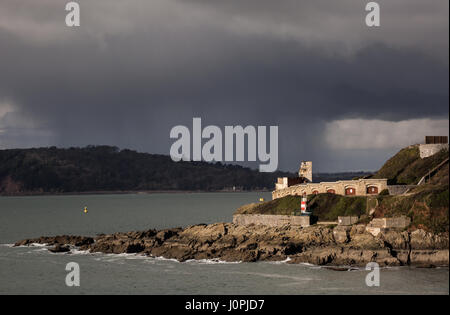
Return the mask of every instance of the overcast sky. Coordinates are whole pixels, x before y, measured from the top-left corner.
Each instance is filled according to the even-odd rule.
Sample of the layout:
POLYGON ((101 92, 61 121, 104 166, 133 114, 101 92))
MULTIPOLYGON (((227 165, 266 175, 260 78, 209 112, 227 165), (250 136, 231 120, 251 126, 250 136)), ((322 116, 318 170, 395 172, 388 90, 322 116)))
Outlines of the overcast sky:
POLYGON ((381 28, 368 28, 365 24, 365 6, 368 1, 356 0, 328 1, 276 0, 79 0, 82 26, 70 28, 65 25, 65 0, 1 0, 0 5, 0 148, 33 147, 54 145, 63 147, 106 144, 153 153, 168 154, 173 141, 169 137, 170 128, 182 124, 192 127, 192 117, 201 117, 204 125, 279 125, 279 170, 297 171, 300 160, 312 160, 314 171, 377 170, 387 158, 406 145, 422 142, 425 135, 448 135, 449 117, 449 4, 448 0, 395 0, 378 1, 381 8, 381 28))

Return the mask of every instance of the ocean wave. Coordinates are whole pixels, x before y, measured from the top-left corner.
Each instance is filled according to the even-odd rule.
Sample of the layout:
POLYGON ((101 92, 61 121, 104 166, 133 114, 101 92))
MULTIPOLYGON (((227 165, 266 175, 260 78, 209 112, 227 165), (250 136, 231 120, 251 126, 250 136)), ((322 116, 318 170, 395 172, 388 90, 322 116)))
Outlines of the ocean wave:
POLYGON ((88 255, 93 254, 88 250, 80 250, 78 249, 74 248, 70 250, 70 254, 77 255, 88 255))
POLYGON ((150 257, 146 255, 141 253, 123 253, 119 254, 108 254, 112 256, 109 257, 118 257, 127 259, 131 260, 136 259, 147 259, 150 257))
POLYGON ((287 257, 285 260, 277 261, 269 261, 266 263, 273 264, 277 264, 275 265, 281 264, 285 264, 293 259, 289 258, 291 257, 287 257))
POLYGON ((162 257, 150 256, 140 253, 123 253, 117 254, 93 253, 87 252, 88 254, 93 255, 99 255, 94 259, 97 261, 112 262, 121 263, 127 260, 141 260, 148 263, 162 262, 166 261, 175 262, 179 261, 175 259, 169 259, 162 257))
POLYGON ((21 248, 37 247, 42 248, 48 247, 50 246, 46 243, 40 244, 42 243, 31 243, 31 244, 16 246, 12 246, 10 247, 21 248))
POLYGON ((198 264, 239 264, 243 262, 241 261, 233 261, 231 262, 227 261, 223 261, 219 259, 197 259, 199 260, 193 259, 189 259, 191 260, 186 260, 185 263, 198 264))
MULTIPOLYGON (((281 274, 275 273, 267 273, 249 272, 244 273, 247 275, 259 276, 260 277, 276 279, 283 279, 290 280, 295 282, 300 283, 303 281, 312 281, 317 280, 313 277, 302 277, 298 276, 281 274)), ((234 272, 237 273, 243 273, 241 272, 234 272)))
POLYGON ((175 262, 179 263, 180 262, 176 259, 172 258, 165 258, 161 256, 147 256, 147 257, 157 261, 166 261, 175 262))
POLYGON ((0 244, 0 247, 6 247, 10 248, 14 247, 14 244, 0 244))

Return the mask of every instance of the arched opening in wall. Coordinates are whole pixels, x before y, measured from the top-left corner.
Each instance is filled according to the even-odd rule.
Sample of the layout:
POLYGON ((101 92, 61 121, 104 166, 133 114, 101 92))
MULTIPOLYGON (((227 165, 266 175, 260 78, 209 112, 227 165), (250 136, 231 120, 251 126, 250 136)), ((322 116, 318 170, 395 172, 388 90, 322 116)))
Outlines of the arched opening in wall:
POLYGON ((311 193, 315 195, 319 194, 318 190, 315 190, 311 193))
POLYGON ((345 195, 355 195, 356 193, 356 189, 352 187, 347 187, 345 190, 345 195))
POLYGON ((327 189, 327 193, 334 194, 336 193, 335 189, 327 189))
POLYGON ((368 186, 367 189, 366 193, 369 194, 378 194, 378 187, 374 186, 368 186))

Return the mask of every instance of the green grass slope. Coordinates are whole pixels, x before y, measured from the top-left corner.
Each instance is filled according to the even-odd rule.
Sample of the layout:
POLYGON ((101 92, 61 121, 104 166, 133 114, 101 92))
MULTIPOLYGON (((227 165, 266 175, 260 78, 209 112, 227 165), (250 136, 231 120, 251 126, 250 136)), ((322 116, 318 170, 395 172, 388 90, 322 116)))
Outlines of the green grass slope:
POLYGON ((355 196, 349 197, 333 194, 319 194, 315 195, 311 195, 308 201, 309 208, 318 219, 322 221, 336 221, 339 216, 360 216, 366 213, 367 203, 367 198, 363 197, 355 196))
POLYGON ((449 187, 447 182, 447 185, 425 185, 420 187, 413 193, 407 195, 389 196, 378 196, 378 205, 375 210, 374 217, 393 217, 403 215, 410 217, 412 221, 411 229, 421 228, 436 233, 449 232, 449 187))
POLYGON ((374 178, 387 178, 390 185, 407 184, 415 184, 432 169, 438 165, 447 158, 448 158, 449 154, 448 150, 444 150, 430 157, 422 159, 420 158, 418 146, 411 146, 401 150, 386 162, 378 172, 371 177, 374 178))
MULTIPOLYGON (((320 194, 316 195, 310 195, 308 198, 309 211, 312 211, 315 217, 321 221, 336 221, 338 216, 356 215, 357 216, 363 215, 366 211, 367 204, 367 199, 364 197, 348 197, 332 194, 320 194)), ((266 202, 255 203, 242 206, 234 214, 256 214, 291 215, 293 212, 300 211, 301 200, 301 196, 287 196, 266 202)))
POLYGON ((285 197, 265 202, 255 203, 250 204, 239 207, 235 213, 236 214, 260 214, 283 215, 291 215, 295 211, 300 211, 301 196, 287 196, 285 197))

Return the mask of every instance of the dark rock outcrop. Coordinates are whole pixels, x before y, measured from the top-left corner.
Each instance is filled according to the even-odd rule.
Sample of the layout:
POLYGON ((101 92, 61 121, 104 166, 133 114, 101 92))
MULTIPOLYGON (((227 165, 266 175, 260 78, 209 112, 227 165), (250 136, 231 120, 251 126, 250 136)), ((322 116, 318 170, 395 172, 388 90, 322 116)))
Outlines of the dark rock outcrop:
POLYGON ((71 245, 79 247, 88 246, 93 243, 94 243, 94 239, 91 237, 75 236, 65 235, 60 236, 48 237, 43 236, 39 238, 31 239, 26 239, 15 243, 15 246, 24 246, 34 244, 46 244, 50 246, 53 245, 60 244, 67 245, 71 245))
POLYGON ((76 236, 43 237, 36 239, 29 239, 17 242, 15 246, 39 243, 55 246, 50 251, 57 252, 67 251, 69 245, 92 252, 111 253, 139 253, 149 256, 171 258, 183 261, 194 259, 220 259, 224 261, 237 261, 250 262, 262 260, 277 261, 289 259, 289 263, 310 263, 320 265, 347 265, 362 266, 373 260, 383 266, 410 265, 426 266, 435 265, 449 265, 448 235, 434 235, 421 230, 412 232, 388 230, 376 236, 366 232, 363 226, 355 226, 351 228, 332 228, 316 225, 301 229, 296 227, 285 226, 276 228, 258 225, 240 226, 229 223, 217 223, 208 225, 203 224, 180 228, 99 235, 95 238, 76 236))
POLYGON ((57 244, 53 247, 48 249, 50 252, 57 253, 69 252, 70 251, 70 247, 67 245, 63 245, 57 244))

